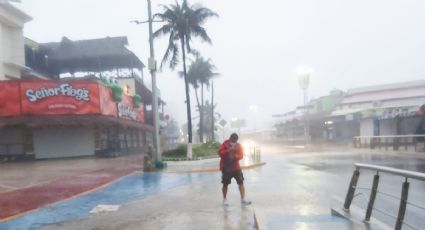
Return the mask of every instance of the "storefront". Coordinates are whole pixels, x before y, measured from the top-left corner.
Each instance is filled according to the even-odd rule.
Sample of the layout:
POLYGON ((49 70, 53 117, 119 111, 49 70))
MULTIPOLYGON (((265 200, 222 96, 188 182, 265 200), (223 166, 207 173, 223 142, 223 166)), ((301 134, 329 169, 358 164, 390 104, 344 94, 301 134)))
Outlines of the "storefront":
POLYGON ((142 152, 146 145, 152 141, 152 126, 144 124, 144 105, 135 102, 132 96, 122 95, 120 101, 114 101, 110 88, 97 81, 83 81, 79 80, 63 81, 48 81, 39 80, 35 81, 8 81, 0 82, 0 156, 33 158, 37 159, 97 155, 103 156, 142 152))

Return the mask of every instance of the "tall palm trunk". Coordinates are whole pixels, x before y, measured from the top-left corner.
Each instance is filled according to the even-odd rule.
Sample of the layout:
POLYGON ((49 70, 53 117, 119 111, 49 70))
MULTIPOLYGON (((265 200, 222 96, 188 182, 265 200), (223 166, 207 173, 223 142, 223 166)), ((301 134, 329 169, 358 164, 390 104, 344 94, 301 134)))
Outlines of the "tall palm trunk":
MULTIPOLYGON (((201 122, 201 116, 202 112, 201 103, 199 99, 198 94, 197 88, 194 87, 196 100, 199 113, 200 113, 200 124, 201 122)), ((199 135, 201 141, 203 140, 203 136, 201 136, 201 129, 199 135)))
POLYGON ((201 104, 199 100, 197 88, 194 88, 195 92, 195 96, 197 103, 198 108, 200 108, 201 104))
POLYGON ((211 80, 211 99, 212 121, 212 125, 211 123, 212 127, 211 126, 212 130, 212 137, 211 139, 214 143, 215 139, 214 130, 215 126, 214 113, 214 82, 215 81, 211 80))
POLYGON ((205 84, 201 83, 201 100, 200 117, 200 142, 203 143, 204 141, 204 109, 204 85, 205 84))
POLYGON ((183 66, 183 70, 185 85, 186 101, 187 109, 188 129, 188 141, 187 156, 188 158, 192 158, 192 123, 191 114, 190 101, 189 88, 189 84, 187 76, 186 66, 185 55, 186 57, 185 50, 185 42, 184 37, 180 37, 181 43, 182 54, 183 66))

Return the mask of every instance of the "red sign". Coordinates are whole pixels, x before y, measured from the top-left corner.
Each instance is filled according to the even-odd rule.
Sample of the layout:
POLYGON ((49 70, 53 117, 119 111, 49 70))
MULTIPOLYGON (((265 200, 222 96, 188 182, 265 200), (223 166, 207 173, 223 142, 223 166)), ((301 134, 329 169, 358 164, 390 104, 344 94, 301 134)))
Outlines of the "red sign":
POLYGON ((133 105, 133 98, 129 96, 125 95, 123 95, 122 100, 118 105, 118 117, 120 118, 127 119, 143 123, 144 121, 144 116, 143 105, 141 104, 139 108, 135 108, 133 105))
POLYGON ((77 82, 64 82, 42 81, 38 81, 36 82, 21 82, 21 87, 20 91, 21 93, 22 113, 25 114, 100 114, 99 89, 97 83, 77 82))
POLYGON ((111 89, 103 85, 99 85, 100 105, 101 110, 101 114, 106 115, 117 117, 117 106, 115 102, 113 100, 111 93, 111 89))
POLYGON ((119 103, 114 102, 111 93, 111 89, 101 84, 95 82, 77 81, 62 82, 60 81, 38 81, 0 81, 0 116, 38 115, 53 115, 76 114, 80 115, 89 114, 99 114, 121 118, 143 123, 144 121, 144 114, 143 103, 139 108, 135 108, 133 104, 133 97, 125 95, 122 96, 122 101, 119 103))
POLYGON ((11 81, 7 81, 9 82, 0 83, 0 116, 14 116, 19 115, 21 114, 20 105, 20 103, 19 82, 11 81))

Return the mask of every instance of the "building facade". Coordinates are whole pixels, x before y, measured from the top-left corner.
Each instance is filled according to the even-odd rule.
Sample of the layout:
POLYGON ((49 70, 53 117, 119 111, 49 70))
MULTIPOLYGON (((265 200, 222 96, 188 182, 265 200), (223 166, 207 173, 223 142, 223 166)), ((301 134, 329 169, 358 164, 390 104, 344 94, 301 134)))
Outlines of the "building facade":
POLYGON ((44 43, 40 44, 29 39, 25 39, 25 49, 23 39, 21 51, 25 50, 25 59, 27 67, 16 76, 12 77, 8 76, 0 82, 0 157, 39 159, 84 156, 113 156, 131 153, 143 153, 153 142, 153 126, 145 116, 149 113, 146 108, 152 104, 152 92, 142 83, 141 74, 145 65, 126 47, 127 37, 107 37, 107 38, 73 41, 64 37, 61 42, 44 43), (118 82, 121 77, 122 81, 118 82))
POLYGON ((23 33, 23 28, 25 23, 31 20, 31 17, 8 2, 6 1, 0 3, 0 73, 0 81, 20 78, 22 73, 28 70, 28 69, 25 65, 24 38, 23 33))
POLYGON ((425 80, 406 82, 351 89, 347 91, 342 101, 337 105, 336 109, 332 114, 333 119, 339 119, 346 123, 350 122, 354 126, 358 126, 358 133, 354 136, 374 136, 397 135, 405 135, 414 134, 417 127, 422 118, 416 114, 419 109, 425 102, 425 80))

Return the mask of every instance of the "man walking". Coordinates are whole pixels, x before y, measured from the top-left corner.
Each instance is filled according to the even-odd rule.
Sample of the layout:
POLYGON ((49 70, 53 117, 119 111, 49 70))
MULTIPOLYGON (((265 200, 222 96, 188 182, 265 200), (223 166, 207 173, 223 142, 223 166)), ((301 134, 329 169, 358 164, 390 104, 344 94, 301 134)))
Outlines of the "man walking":
POLYGON ((228 140, 224 141, 221 145, 219 149, 219 154, 221 159, 220 162, 220 169, 222 172, 222 180, 223 188, 222 186, 223 200, 223 204, 227 206, 228 202, 226 197, 227 195, 228 186, 231 182, 232 177, 233 179, 234 177, 238 185, 241 198, 241 203, 245 205, 251 204, 251 201, 245 200, 245 190, 243 182, 244 180, 243 174, 240 167, 239 162, 243 157, 243 150, 242 146, 238 142, 238 135, 235 133, 233 133, 228 140))

